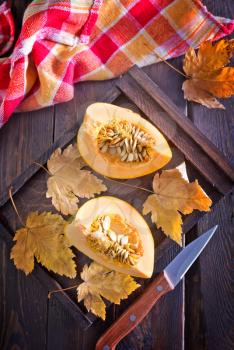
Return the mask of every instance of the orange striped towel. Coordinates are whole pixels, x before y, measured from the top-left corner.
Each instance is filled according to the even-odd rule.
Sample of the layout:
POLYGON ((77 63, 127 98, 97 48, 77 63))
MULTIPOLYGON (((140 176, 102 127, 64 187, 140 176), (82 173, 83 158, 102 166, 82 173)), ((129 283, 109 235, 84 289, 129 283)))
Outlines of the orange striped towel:
POLYGON ((133 65, 144 66, 158 61, 157 54, 166 59, 184 54, 189 46, 197 47, 202 42, 209 39, 215 40, 232 32, 234 27, 234 21, 214 16, 197 0, 103 0, 34 0, 28 7, 25 13, 21 34, 10 57, 0 59, 0 127, 6 122, 14 111, 29 111, 62 102, 72 100, 74 93, 74 83, 86 80, 92 80, 109 79, 125 72, 133 65))

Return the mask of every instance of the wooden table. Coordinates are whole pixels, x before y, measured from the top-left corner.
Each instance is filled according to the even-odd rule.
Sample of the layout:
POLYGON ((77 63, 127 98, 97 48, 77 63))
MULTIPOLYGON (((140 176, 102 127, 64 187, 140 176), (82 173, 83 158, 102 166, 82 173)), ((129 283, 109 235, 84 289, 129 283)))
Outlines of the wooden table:
MULTIPOLYGON (((201 350, 230 350, 234 348, 234 334, 231 262, 231 253, 233 253, 233 226, 234 222, 233 203, 233 193, 222 199, 210 214, 205 215, 196 228, 185 238, 187 242, 191 241, 201 232, 215 224, 219 224, 219 231, 208 246, 206 251, 194 265, 176 291, 165 297, 152 311, 139 327, 117 347, 122 350, 153 349, 171 350, 176 349, 201 350)), ((56 300, 47 300, 47 292, 35 276, 28 277, 16 270, 9 258, 9 251, 4 240, 0 239, 0 349, 59 350, 92 350, 97 339, 101 333, 115 318, 118 313, 116 308, 111 309, 108 322, 97 322, 86 332, 79 329, 79 325, 56 300)), ((34 112, 17 114, 0 131, 0 193, 19 174, 36 159, 66 130, 72 127, 79 115, 82 105, 98 100, 112 86, 113 80, 103 82, 87 82, 76 85, 75 97, 72 101, 34 112)), ((143 69, 162 88, 177 105, 214 144, 219 148, 232 164, 234 164, 234 156, 233 138, 234 134, 233 117, 234 98, 224 101, 227 110, 209 110, 197 104, 185 102, 181 89, 183 79, 162 62, 143 69)), ((203 1, 214 14, 233 18, 234 11, 233 0, 220 1, 216 0, 203 1)), ((11 3, 19 32, 23 11, 29 1, 12 0, 11 3)), ((172 60, 173 65, 181 68, 182 58, 172 60)), ((171 258, 166 252, 161 265, 164 266, 171 258)))

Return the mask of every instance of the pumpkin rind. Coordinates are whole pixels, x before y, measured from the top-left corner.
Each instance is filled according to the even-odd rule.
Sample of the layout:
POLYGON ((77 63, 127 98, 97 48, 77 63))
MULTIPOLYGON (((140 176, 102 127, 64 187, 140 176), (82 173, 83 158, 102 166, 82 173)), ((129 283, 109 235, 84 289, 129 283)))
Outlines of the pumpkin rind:
POLYGON ((124 108, 105 103, 94 103, 87 108, 84 120, 78 132, 77 141, 78 148, 81 155, 89 166, 97 172, 105 176, 112 178, 124 179, 140 177, 151 173, 161 168, 169 162, 172 156, 170 148, 166 140, 159 130, 149 122, 138 114, 124 108), (152 151, 152 156, 150 160, 145 162, 123 162, 114 155, 105 155, 99 149, 97 140, 98 134, 102 126, 113 121, 121 121, 125 120, 147 131, 155 142, 152 151))
POLYGON ((115 197, 107 196, 103 196, 87 201, 78 211, 75 220, 66 227, 66 234, 68 238, 75 247, 83 253, 95 261, 111 269, 127 274, 138 277, 146 278, 150 278, 153 272, 154 264, 154 242, 152 234, 147 224, 144 219, 138 211, 128 203, 115 197), (110 258, 92 249, 87 242, 87 236, 79 231, 77 227, 81 224, 89 229, 95 217, 99 215, 107 215, 111 213, 121 215, 126 221, 134 226, 138 232, 143 246, 143 254, 139 259, 136 265, 132 266, 124 264, 120 262, 111 260, 110 258))

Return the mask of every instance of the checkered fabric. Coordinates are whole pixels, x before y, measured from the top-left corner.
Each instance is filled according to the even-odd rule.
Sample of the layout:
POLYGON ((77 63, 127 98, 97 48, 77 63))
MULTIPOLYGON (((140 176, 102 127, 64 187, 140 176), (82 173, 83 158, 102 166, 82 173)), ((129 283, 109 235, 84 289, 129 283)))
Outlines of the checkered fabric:
POLYGON ((73 84, 79 81, 109 79, 125 72, 133 65, 144 66, 158 61, 157 54, 166 59, 184 54, 189 46, 197 47, 202 42, 209 39, 215 40, 232 32, 234 28, 234 21, 214 16, 197 0, 103 0, 67 0, 34 0, 28 7, 25 13, 21 33, 11 56, 0 60, 0 127, 6 122, 14 111, 29 111, 73 99, 74 89, 73 84))
POLYGON ((14 39, 14 32, 15 30, 13 18, 11 12, 11 11, 5 2, 0 6, 0 56, 1 56, 7 52, 11 47, 13 43, 14 39))

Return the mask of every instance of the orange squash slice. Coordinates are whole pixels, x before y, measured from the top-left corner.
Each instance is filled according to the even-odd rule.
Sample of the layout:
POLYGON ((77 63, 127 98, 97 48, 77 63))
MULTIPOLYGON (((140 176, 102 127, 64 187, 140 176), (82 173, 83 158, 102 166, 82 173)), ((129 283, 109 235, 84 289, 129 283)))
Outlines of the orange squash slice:
POLYGON ((71 244, 83 253, 95 261, 111 269, 137 277, 150 278, 153 272, 154 262, 154 241, 150 230, 146 222, 136 209, 126 202, 117 198, 108 196, 104 196, 87 201, 78 211, 74 221, 66 227, 66 234, 71 244))
POLYGON ((166 140, 159 130, 144 118, 128 109, 105 103, 94 103, 87 108, 84 120, 79 130, 77 138, 78 149, 81 155, 88 165, 97 172, 105 176, 112 178, 124 179, 140 177, 156 171, 161 168, 170 161, 172 155, 168 144, 166 140))

